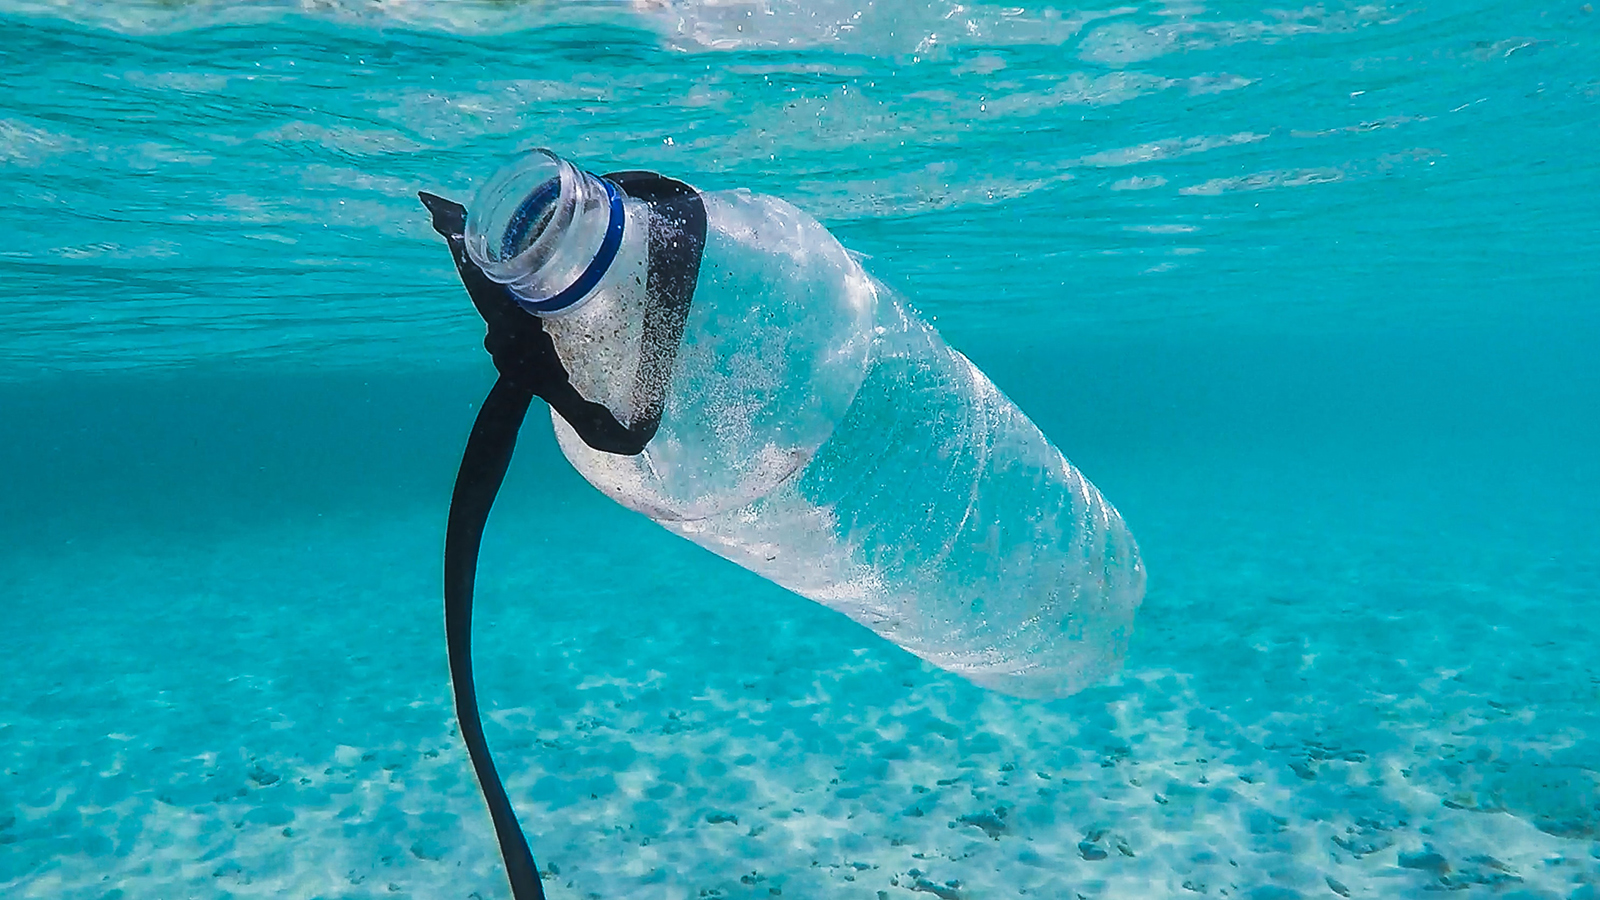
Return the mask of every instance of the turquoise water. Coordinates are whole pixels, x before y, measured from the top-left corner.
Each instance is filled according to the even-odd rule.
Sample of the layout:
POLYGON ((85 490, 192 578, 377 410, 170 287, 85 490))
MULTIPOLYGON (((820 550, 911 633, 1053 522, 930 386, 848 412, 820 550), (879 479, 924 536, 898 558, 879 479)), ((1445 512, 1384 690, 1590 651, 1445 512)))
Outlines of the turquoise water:
POLYGON ((553 4, 347 0, 264 3, 0 1, 0 586, 0 896, 60 898, 506 896, 490 826, 453 725, 438 599, 444 512, 461 444, 492 377, 477 321, 414 195, 423 188, 461 199, 516 150, 547 145, 593 169, 654 168, 706 188, 746 187, 782 196, 821 219, 1015 399, 1119 508, 1142 544, 1150 581, 1123 676, 1070 699, 1039 704, 985 693, 611 505, 573 474, 534 415, 488 533, 480 577, 477 661, 489 736, 553 897, 1042 898, 1600 896, 1600 161, 1600 14, 1584 3, 1329 4, 1286 11, 1243 2, 1145 4, 1095 10, 923 2, 553 4))

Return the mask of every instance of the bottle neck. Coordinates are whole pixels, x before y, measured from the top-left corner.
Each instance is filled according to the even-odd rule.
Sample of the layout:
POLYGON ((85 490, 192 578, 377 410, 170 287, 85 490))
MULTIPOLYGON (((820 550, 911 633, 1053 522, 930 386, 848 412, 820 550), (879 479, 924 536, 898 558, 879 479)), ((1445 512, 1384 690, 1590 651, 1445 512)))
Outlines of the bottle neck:
POLYGON ((541 316, 569 309, 587 298, 614 260, 622 240, 625 218, 622 194, 615 186, 542 149, 495 174, 475 196, 466 224, 466 247, 468 254, 490 279, 505 285, 521 306, 541 316))

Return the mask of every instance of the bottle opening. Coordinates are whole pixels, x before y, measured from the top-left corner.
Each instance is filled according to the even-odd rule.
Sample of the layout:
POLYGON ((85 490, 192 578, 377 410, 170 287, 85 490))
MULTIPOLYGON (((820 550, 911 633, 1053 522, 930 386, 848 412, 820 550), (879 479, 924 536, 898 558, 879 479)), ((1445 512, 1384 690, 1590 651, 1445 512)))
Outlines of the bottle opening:
POLYGON ((614 185, 582 170, 542 148, 497 172, 474 197, 466 224, 466 252, 492 280, 506 285, 524 307, 537 314, 563 310, 582 300, 605 274, 620 247, 625 217, 621 195, 614 185))
POLYGON ((560 183, 557 178, 547 181, 528 196, 513 214, 505 229, 501 242, 501 256, 508 259, 516 256, 527 249, 535 242, 553 216, 560 183))

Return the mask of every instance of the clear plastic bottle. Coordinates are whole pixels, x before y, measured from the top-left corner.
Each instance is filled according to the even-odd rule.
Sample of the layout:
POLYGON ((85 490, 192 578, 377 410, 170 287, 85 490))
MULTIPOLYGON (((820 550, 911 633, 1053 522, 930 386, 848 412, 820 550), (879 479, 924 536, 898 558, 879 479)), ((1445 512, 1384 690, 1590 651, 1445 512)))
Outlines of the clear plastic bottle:
MULTIPOLYGON (((1008 695, 1045 698, 1069 695, 1114 673, 1122 662, 1145 584, 1136 544, 1116 511, 987 377, 858 263, 822 225, 784 201, 739 190, 702 193, 709 223, 703 258, 681 345, 669 373, 660 428, 639 456, 620 456, 593 450, 558 415, 552 415, 560 447, 579 472, 609 497, 759 575, 851 618, 933 664, 1008 695)), ((613 188, 543 150, 498 173, 473 200, 466 243, 473 261, 532 308, 571 285, 601 250, 613 188)), ((614 260, 594 288, 566 309, 539 312, 577 389, 629 424, 642 343, 648 207, 623 197, 622 239, 614 260)))

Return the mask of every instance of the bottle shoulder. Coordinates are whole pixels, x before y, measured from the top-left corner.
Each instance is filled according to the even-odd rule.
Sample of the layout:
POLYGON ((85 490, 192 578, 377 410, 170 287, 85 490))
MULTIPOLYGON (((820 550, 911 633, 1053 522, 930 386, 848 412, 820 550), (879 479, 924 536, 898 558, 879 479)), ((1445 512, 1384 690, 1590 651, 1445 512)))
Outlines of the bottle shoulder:
POLYGON ((707 192, 702 197, 707 213, 708 227, 708 249, 715 243, 725 247, 788 255, 801 259, 818 257, 847 256, 840 242, 813 216, 780 197, 752 192, 746 189, 707 192))

